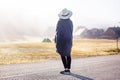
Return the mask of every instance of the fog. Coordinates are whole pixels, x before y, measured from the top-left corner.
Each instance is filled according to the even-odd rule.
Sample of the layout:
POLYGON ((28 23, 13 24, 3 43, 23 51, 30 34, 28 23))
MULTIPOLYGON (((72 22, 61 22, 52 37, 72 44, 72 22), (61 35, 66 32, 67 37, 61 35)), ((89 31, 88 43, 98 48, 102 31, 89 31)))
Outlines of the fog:
POLYGON ((118 0, 74 0, 76 1, 70 0, 43 0, 45 1, 37 0, 0 0, 0 41, 5 41, 12 40, 10 41, 19 40, 34 40, 38 40, 41 38, 49 37, 54 35, 55 28, 58 20, 59 20, 58 15, 58 14, 63 8, 67 8, 71 10, 73 12, 73 16, 71 17, 71 21, 72 19, 74 25, 74 29, 79 26, 84 26, 88 28, 95 28, 93 27, 100 28, 106 28, 112 26, 116 26, 120 25, 120 16, 119 17, 120 11, 120 4, 119 6, 120 1, 118 0))
POLYGON ((41 36, 43 33, 41 28, 39 27, 43 27, 39 24, 38 20, 39 21, 37 18, 23 15, 13 15, 9 16, 5 17, 7 16, 3 16, 3 21, 1 18, 0 25, 0 34, 1 40, 10 39, 15 39, 18 38, 16 39, 24 38, 28 36, 41 37, 41 36))

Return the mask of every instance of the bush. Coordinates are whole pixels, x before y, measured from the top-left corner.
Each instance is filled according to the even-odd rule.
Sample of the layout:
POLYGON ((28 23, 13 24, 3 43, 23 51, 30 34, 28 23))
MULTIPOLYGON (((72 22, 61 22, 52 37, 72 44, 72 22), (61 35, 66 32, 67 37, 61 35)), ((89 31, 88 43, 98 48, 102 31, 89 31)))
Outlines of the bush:
POLYGON ((41 42, 53 42, 48 38, 43 38, 45 39, 41 42))
POLYGON ((119 54, 120 50, 120 49, 111 49, 105 52, 118 52, 119 54))

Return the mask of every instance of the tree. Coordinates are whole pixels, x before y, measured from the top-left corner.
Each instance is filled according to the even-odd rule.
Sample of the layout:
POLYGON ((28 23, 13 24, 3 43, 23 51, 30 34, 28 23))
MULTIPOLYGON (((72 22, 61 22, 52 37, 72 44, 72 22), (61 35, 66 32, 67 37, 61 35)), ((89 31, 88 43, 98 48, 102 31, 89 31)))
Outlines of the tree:
POLYGON ((41 42, 53 42, 48 38, 43 38, 45 39, 41 42))

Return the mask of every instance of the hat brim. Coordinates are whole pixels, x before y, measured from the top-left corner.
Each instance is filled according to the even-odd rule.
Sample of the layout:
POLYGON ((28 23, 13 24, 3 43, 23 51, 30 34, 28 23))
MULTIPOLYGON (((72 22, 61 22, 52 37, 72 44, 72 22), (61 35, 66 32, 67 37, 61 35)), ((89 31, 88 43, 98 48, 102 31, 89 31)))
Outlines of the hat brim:
POLYGON ((65 16, 62 15, 62 13, 59 13, 58 15, 60 19, 68 19, 72 16, 72 12, 70 11, 69 10, 69 15, 65 16))

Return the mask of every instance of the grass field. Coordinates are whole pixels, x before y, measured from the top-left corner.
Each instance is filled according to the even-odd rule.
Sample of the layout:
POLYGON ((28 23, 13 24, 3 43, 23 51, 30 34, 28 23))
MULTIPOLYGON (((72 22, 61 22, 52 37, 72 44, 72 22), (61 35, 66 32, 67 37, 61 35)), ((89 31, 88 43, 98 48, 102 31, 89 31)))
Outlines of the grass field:
MULTIPOLYGON (((4 44, 0 44, 0 64, 14 64, 18 63, 35 62, 44 61, 54 59, 58 59, 60 58, 58 54, 56 53, 55 44, 53 43, 47 43, 35 42, 33 43, 20 43, 4 44)), ((72 56, 74 58, 88 57, 93 56, 110 55, 115 54, 119 54, 119 52, 120 50, 117 51, 116 48, 116 41, 114 40, 97 39, 82 39, 80 40, 75 40, 73 41, 72 56)), ((119 43, 119 49, 120 47, 120 41, 119 43)))

